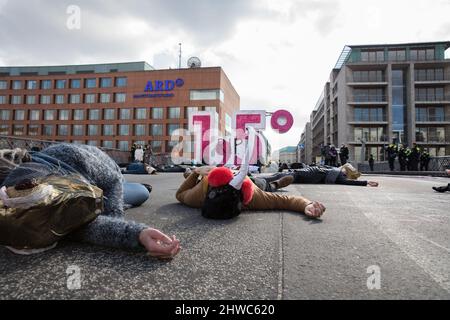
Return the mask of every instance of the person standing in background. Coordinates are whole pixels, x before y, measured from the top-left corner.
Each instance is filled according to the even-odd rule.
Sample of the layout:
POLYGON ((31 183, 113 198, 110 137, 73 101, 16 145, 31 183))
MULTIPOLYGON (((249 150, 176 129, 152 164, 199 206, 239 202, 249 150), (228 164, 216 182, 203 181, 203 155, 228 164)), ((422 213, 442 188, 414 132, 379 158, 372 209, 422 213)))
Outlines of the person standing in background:
POLYGON ((342 144, 340 149, 339 156, 340 156, 341 166, 345 165, 347 162, 349 158, 349 151, 348 147, 344 144, 342 144))
POLYGON ((372 154, 371 154, 369 159, 369 163, 370 169, 373 173, 374 170, 374 158, 372 154))

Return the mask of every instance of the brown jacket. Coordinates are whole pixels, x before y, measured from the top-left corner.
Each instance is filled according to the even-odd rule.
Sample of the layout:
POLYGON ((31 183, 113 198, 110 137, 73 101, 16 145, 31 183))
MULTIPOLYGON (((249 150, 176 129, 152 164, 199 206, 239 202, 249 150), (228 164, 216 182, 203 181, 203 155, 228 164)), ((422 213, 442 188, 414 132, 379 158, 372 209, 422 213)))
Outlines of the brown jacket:
MULTIPOLYGON (((303 212, 307 205, 313 202, 301 196, 284 195, 262 191, 254 184, 254 194, 250 203, 243 208, 246 210, 285 210, 299 212, 303 212)), ((199 175, 193 171, 187 178, 180 187, 176 193, 176 197, 178 201, 190 207, 197 208, 201 208, 205 199, 208 187, 207 183, 207 179, 203 178, 198 182, 199 175)))

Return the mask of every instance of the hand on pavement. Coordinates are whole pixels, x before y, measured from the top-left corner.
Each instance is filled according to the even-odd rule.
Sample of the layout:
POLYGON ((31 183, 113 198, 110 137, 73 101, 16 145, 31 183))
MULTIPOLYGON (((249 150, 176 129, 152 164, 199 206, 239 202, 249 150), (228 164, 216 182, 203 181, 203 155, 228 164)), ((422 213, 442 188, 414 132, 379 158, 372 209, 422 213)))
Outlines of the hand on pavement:
POLYGON ((139 240, 142 245, 146 248, 150 256, 158 258, 158 259, 167 260, 173 259, 179 252, 181 249, 180 245, 180 241, 174 236, 171 238, 160 231, 152 228, 149 228, 144 230, 140 233, 139 240))
POLYGON ((313 218, 319 218, 322 216, 326 209, 324 205, 318 202, 314 202, 306 206, 306 207, 304 211, 307 216, 313 218))

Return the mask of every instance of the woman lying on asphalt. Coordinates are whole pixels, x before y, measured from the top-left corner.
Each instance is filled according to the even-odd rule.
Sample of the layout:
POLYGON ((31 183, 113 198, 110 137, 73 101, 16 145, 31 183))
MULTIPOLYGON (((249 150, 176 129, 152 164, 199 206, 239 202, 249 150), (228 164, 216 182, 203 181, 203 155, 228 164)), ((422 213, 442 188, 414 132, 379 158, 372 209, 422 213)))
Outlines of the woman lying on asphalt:
POLYGON ((13 188, 18 185, 31 184, 34 188, 33 181, 38 181, 50 176, 65 177, 73 175, 80 176, 93 186, 97 187, 103 191, 103 201, 104 211, 95 220, 70 234, 67 238, 96 245, 128 249, 146 249, 151 256, 166 259, 173 258, 180 250, 180 243, 175 236, 171 238, 159 231, 151 228, 144 224, 124 220, 124 203, 133 206, 139 206, 149 198, 149 191, 145 186, 138 184, 125 183, 119 168, 115 162, 98 148, 84 145, 60 144, 48 148, 40 152, 33 152, 29 154, 24 151, 19 160, 20 164, 16 165, 4 158, 0 158, 0 186, 6 186, 3 190, 3 201, 8 195, 6 191, 19 192, 13 188), (4 165, 9 163, 9 169, 4 165))
POLYGON ((189 172, 185 175, 186 179, 177 191, 176 196, 178 201, 190 207, 202 209, 202 215, 207 218, 214 219, 229 219, 238 216, 242 210, 286 210, 300 212, 312 218, 320 218, 325 211, 325 207, 321 203, 312 201, 300 196, 284 195, 268 192, 261 189, 273 191, 291 183, 293 179, 281 177, 267 183, 265 181, 261 186, 261 180, 256 184, 247 177, 248 169, 248 151, 246 159, 240 169, 239 173, 235 176, 231 170, 225 167, 214 168, 208 167, 196 168, 193 172, 189 172))
POLYGON ((287 173, 279 173, 263 178, 269 183, 280 179, 287 176, 292 176, 294 184, 335 184, 357 186, 363 186, 378 187, 378 182, 370 181, 360 181, 356 180, 361 174, 354 168, 349 163, 339 168, 324 166, 307 166, 301 169, 296 169, 295 171, 287 173))

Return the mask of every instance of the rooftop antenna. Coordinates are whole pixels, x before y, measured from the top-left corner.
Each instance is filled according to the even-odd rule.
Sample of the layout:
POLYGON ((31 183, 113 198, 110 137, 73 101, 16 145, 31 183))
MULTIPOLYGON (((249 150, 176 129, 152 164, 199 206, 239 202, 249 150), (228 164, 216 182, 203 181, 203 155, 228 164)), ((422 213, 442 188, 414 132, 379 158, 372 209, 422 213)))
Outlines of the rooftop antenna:
POLYGON ((181 65, 182 49, 182 43, 179 43, 179 69, 181 69, 181 65))

